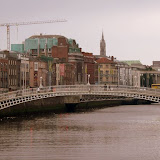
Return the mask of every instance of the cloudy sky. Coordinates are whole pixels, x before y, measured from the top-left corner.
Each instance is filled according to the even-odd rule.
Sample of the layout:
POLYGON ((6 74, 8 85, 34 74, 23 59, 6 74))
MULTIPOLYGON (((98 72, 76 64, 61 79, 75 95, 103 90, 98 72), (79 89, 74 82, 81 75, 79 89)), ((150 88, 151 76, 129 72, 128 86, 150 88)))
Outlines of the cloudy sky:
MULTIPOLYGON (((114 56, 120 60, 140 60, 144 64, 151 65, 153 60, 160 60, 160 0, 0 0, 0 24, 4 23, 19 22, 42 21, 56 19, 65 19, 69 22, 63 23, 42 24, 36 25, 28 25, 16 27, 11 27, 11 43, 21 43, 27 38, 33 35, 42 33, 45 34, 60 34, 65 36, 68 38, 74 38, 84 52, 91 52, 94 54, 99 54, 100 50, 100 41, 102 34, 102 30, 103 30, 106 43, 107 56, 114 56)), ((7 42, 6 27, 0 27, 0 49, 7 49, 7 42)))

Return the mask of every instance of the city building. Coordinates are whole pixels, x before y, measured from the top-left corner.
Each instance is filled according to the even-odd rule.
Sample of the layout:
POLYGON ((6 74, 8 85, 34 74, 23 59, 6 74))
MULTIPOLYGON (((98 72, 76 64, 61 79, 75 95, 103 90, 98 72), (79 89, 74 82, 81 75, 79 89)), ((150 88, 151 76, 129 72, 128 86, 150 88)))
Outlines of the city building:
POLYGON ((71 39, 69 39, 69 47, 68 58, 68 62, 74 65, 74 66, 73 70, 74 68, 75 78, 75 84, 84 84, 85 77, 84 76, 84 59, 83 55, 81 51, 81 47, 80 49, 79 46, 76 42, 75 40, 71 39))
POLYGON ((57 63, 56 66, 56 85, 71 85, 75 84, 75 76, 74 69, 74 65, 70 63, 57 63))
POLYGON ((29 82, 30 78, 29 73, 29 57, 25 57, 24 55, 22 56, 21 54, 20 61, 21 59, 20 68, 20 88, 25 89, 29 88, 30 86, 29 82))
POLYGON ((95 59, 92 53, 90 53, 82 52, 82 53, 84 57, 84 62, 85 74, 84 72, 85 82, 84 80, 85 84, 89 83, 90 84, 95 84, 95 59))
POLYGON ((43 57, 41 56, 49 57, 53 57, 54 61, 58 60, 59 63, 70 63, 75 66, 73 68, 75 74, 74 78, 75 78, 74 83, 77 84, 84 84, 84 78, 85 80, 84 73, 84 63, 83 54, 81 53, 81 49, 74 39, 67 39, 66 37, 58 35, 45 35, 39 34, 41 35, 35 35, 25 40, 23 44, 12 44, 11 47, 12 51, 16 51, 20 52, 27 54, 31 57, 43 57))
POLYGON ((151 66, 154 70, 159 71, 160 71, 160 61, 153 61, 151 66))
POLYGON ((21 60, 20 59, 21 54, 16 52, 10 51, 4 51, 5 55, 6 53, 6 57, 8 60, 8 86, 9 90, 16 90, 21 88, 20 81, 21 78, 20 71, 21 60))
POLYGON ((117 63, 113 61, 113 57, 112 56, 112 60, 107 59, 109 58, 102 57, 104 58, 100 58, 97 60, 96 61, 98 64, 98 83, 101 84, 117 85, 118 85, 118 74, 117 63))
POLYGON ((125 85, 129 86, 132 85, 132 79, 131 72, 131 68, 127 63, 119 61, 115 61, 117 62, 118 74, 118 85, 125 85))
POLYGON ((0 52, 0 93, 2 93, 8 91, 8 59, 6 59, 6 54, 4 52, 0 52))
POLYGON ((43 87, 47 86, 48 82, 47 80, 48 70, 47 71, 48 67, 47 62, 43 61, 39 58, 30 58, 29 62, 30 76, 30 87, 43 87))

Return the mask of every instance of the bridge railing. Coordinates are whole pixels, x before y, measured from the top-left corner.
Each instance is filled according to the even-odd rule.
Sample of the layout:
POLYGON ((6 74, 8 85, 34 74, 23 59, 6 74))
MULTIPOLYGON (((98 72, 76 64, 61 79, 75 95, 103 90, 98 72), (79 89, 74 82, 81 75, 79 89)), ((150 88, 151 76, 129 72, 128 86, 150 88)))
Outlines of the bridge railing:
POLYGON ((122 92, 141 93, 153 95, 160 95, 160 90, 148 88, 142 87, 138 88, 138 87, 129 86, 105 85, 60 85, 56 86, 51 86, 40 88, 31 88, 23 90, 19 90, 0 94, 0 101, 2 101, 12 99, 19 97, 29 96, 34 95, 50 93, 57 93, 61 94, 71 92, 75 92, 78 94, 84 93, 89 92, 87 93, 102 92, 122 92))

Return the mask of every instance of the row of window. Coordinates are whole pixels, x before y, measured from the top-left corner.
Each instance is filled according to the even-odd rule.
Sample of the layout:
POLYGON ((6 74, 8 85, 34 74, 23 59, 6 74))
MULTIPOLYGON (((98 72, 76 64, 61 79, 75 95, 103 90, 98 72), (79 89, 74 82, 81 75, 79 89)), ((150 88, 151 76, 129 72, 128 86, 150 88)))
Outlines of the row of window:
POLYGON ((111 74, 112 75, 117 75, 118 72, 113 70, 108 71, 108 70, 104 72, 102 71, 100 71, 100 75, 106 74, 107 75, 111 74))
POLYGON ((5 79, 8 75, 7 72, 0 72, 0 78, 4 77, 5 79))
POLYGON ((115 77, 110 78, 106 77, 100 77, 100 81, 106 81, 110 82, 108 81, 113 82, 117 82, 119 80, 115 77))
POLYGON ((9 69, 9 75, 16 75, 17 73, 15 69, 9 69))
POLYGON ((14 60, 9 60, 9 65, 16 65, 16 61, 14 60))
POLYGON ((9 79, 9 85, 11 86, 15 86, 17 82, 17 79, 9 79))
POLYGON ((8 83, 6 82, 2 82, 1 84, 0 82, 0 87, 3 88, 7 88, 8 87, 8 83))

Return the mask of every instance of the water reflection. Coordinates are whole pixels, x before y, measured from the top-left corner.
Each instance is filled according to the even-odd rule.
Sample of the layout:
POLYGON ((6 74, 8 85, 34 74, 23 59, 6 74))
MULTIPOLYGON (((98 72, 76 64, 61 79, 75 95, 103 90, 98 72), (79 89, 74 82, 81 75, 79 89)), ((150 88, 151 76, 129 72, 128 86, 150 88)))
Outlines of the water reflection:
POLYGON ((3 122, 0 123, 0 151, 1 159, 23 160, 56 159, 61 159, 72 160, 79 159, 97 159, 128 160, 132 159, 137 160, 144 160, 159 159, 160 155, 159 151, 160 147, 160 105, 143 105, 141 106, 123 106, 108 108, 82 113, 73 113, 53 114, 42 116, 19 119, 15 119, 3 122))

